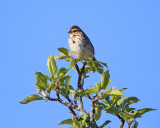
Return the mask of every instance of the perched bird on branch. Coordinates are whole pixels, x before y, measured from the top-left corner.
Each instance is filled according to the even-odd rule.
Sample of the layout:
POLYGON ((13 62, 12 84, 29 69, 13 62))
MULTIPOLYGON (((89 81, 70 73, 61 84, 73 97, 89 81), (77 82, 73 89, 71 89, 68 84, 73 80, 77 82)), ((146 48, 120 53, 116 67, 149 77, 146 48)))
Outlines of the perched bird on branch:
POLYGON ((94 56, 95 52, 94 53, 94 48, 91 42, 87 36, 79 27, 74 25, 74 26, 71 27, 69 32, 68 33, 70 34, 69 41, 68 39, 70 49, 75 52, 78 59, 90 58, 91 59, 96 60, 94 56))

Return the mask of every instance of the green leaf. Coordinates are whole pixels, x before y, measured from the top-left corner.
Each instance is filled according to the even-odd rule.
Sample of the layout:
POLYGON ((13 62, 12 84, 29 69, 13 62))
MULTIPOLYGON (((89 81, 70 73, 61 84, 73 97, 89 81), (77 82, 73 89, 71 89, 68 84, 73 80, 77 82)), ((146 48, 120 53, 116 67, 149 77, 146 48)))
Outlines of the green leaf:
POLYGON ((107 120, 98 128, 103 128, 112 121, 108 120, 107 120))
POLYGON ((97 101, 95 102, 96 106, 98 105, 101 109, 105 109, 106 107, 107 106, 103 103, 97 101))
POLYGON ((115 96, 122 96, 124 95, 120 92, 122 91, 117 90, 113 90, 108 94, 115 96))
POLYGON ((54 56, 54 60, 60 60, 68 58, 67 56, 54 56))
POLYGON ((107 90, 101 92, 104 94, 105 95, 107 95, 104 97, 109 96, 109 94, 116 86, 113 87, 107 90))
POLYGON ((73 60, 70 64, 70 68, 69 66, 70 69, 74 67, 79 61, 82 61, 79 59, 74 61, 73 60))
POLYGON ((88 94, 92 94, 93 93, 92 90, 87 89, 83 91, 85 92, 83 93, 88 94))
POLYGON ((103 66, 96 61, 92 61, 92 66, 94 69, 94 71, 95 69, 98 73, 103 74, 103 66))
POLYGON ((91 68, 88 64, 85 66, 85 73, 87 73, 93 70, 91 68))
POLYGON ((100 89, 98 88, 100 87, 93 87, 93 85, 91 91, 94 93, 98 93, 100 89))
POLYGON ((69 89, 61 88, 59 90, 61 95, 64 95, 62 96, 67 97, 68 96, 70 92, 69 89))
POLYGON ((42 83, 36 83, 35 86, 39 89, 45 91, 46 91, 47 85, 48 84, 42 83))
POLYGON ((131 117, 131 113, 127 113, 121 112, 119 114, 125 121, 129 120, 132 116, 131 117))
POLYGON ((36 81, 39 81, 47 83, 47 80, 52 81, 52 78, 47 76, 47 75, 41 73, 41 72, 37 72, 35 73, 36 77, 36 81), (37 76, 38 76, 38 77, 37 78, 37 76))
POLYGON ((93 73, 96 71, 96 66, 92 60, 89 60, 91 69, 92 69, 93 73))
POLYGON ((129 108, 129 106, 128 106, 124 108, 126 109, 125 110, 128 112, 130 112, 136 109, 134 108, 129 108))
POLYGON ((103 101, 103 102, 111 106, 112 104, 112 103, 109 96, 108 96, 104 98, 106 99, 104 100, 103 101))
MULTIPOLYGON (((109 78, 109 81, 108 86, 111 82, 111 81, 109 78)), ((115 86, 114 85, 114 87, 115 87, 115 86)))
POLYGON ((62 78, 64 78, 62 76, 58 76, 58 77, 53 78, 53 81, 58 81, 62 78))
POLYGON ((117 96, 113 95, 111 97, 111 102, 114 103, 115 103, 117 96))
POLYGON ((122 98, 118 100, 116 104, 119 106, 121 105, 125 98, 122 98))
POLYGON ((24 104, 26 104, 32 101, 39 100, 44 100, 42 96, 41 98, 39 95, 31 95, 27 97, 22 101, 19 103, 24 104))
POLYGON ((123 105, 123 106, 127 106, 133 103, 136 103, 140 100, 136 97, 128 97, 124 100, 123 105))
POLYGON ((56 62, 55 61, 53 56, 51 54, 48 58, 47 63, 48 69, 49 71, 52 76, 56 76, 57 70, 56 62))
POLYGON ((69 91, 71 94, 73 98, 74 99, 79 96, 83 96, 82 97, 86 95, 82 92, 77 92, 72 89, 69 89, 69 91))
POLYGON ((100 85, 96 82, 95 81, 95 86, 98 87, 100 87, 100 85))
POLYGON ((103 74, 103 68, 97 67, 96 66, 96 71, 101 74, 103 74))
POLYGON ((62 68, 58 71, 57 76, 58 76, 62 77, 66 75, 69 70, 69 69, 62 68))
POLYGON ((138 122, 136 121, 134 121, 134 123, 132 127, 133 128, 138 128, 138 122))
POLYGON ((100 109, 99 104, 96 104, 96 109, 95 116, 95 120, 98 121, 100 119, 101 115, 101 107, 100 109))
POLYGON ((35 75, 36 83, 43 83, 47 84, 47 79, 46 75, 45 75, 40 72, 35 72, 35 75))
POLYGON ((107 68, 108 68, 107 64, 99 61, 95 61, 95 63, 99 63, 103 65, 107 68))
POLYGON ((74 90, 74 88, 70 85, 68 85, 69 90, 74 90))
POLYGON ((85 67, 90 66, 88 67, 92 72, 93 70, 93 74, 96 70, 96 67, 93 61, 89 59, 87 59, 86 62, 87 62, 87 66, 85 67))
POLYGON ((54 82, 50 82, 52 83, 47 84, 48 90, 47 88, 47 93, 50 94, 51 90, 54 89, 55 85, 56 86, 54 82))
POLYGON ((62 47, 57 49, 64 55, 68 56, 69 50, 65 48, 62 47))
POLYGON ((87 89, 83 92, 87 94, 90 93, 88 94, 98 93, 100 89, 99 89, 98 85, 97 87, 91 86, 91 87, 90 91, 89 89, 87 89))
POLYGON ((86 113, 80 118, 84 119, 80 122, 82 122, 82 124, 86 124, 86 120, 89 115, 90 114, 86 113))
POLYGON ((62 88, 62 86, 66 88, 68 88, 70 85, 66 83, 71 81, 69 81, 71 76, 69 75, 66 76, 60 76, 62 77, 57 80, 58 82, 59 80, 59 84, 62 88))
POLYGON ((105 71, 102 75, 101 80, 100 87, 105 90, 107 87, 109 83, 110 73, 109 75, 109 70, 105 71))
POLYGON ((80 122, 73 116, 72 117, 73 125, 77 126, 78 128, 80 126, 80 122))
POLYGON ((108 113, 116 115, 119 115, 120 111, 121 112, 119 108, 115 106, 114 106, 114 103, 112 103, 113 105, 111 106, 106 107, 105 109, 107 112, 108 113))
POLYGON ((67 55, 71 57, 72 55, 76 55, 77 53, 73 51, 70 51, 72 52, 68 52, 70 53, 67 55))
POLYGON ((65 85, 69 85, 70 83, 70 81, 71 75, 67 76, 66 75, 65 84, 65 85))
POLYGON ((73 123, 72 119, 67 119, 62 121, 57 125, 67 124, 70 125, 73 123))
POLYGON ((44 91, 46 90, 47 86, 47 79, 46 75, 43 74, 39 72, 36 72, 35 75, 36 82, 35 86, 40 89, 44 91))
POLYGON ((156 110, 157 109, 145 108, 144 109, 140 109, 135 111, 133 114, 135 115, 134 118, 139 118, 140 117, 147 112, 156 110))
POLYGON ((69 90, 74 100, 76 97, 76 92, 73 90, 69 90))
POLYGON ((121 92, 127 89, 128 88, 123 88, 118 90, 121 91, 121 92))

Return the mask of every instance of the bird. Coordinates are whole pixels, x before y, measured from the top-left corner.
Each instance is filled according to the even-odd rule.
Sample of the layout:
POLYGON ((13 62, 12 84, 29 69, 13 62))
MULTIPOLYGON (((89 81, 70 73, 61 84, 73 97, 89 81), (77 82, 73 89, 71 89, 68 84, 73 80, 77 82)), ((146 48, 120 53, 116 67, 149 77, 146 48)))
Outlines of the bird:
POLYGON ((85 58, 89 59, 88 58, 96 61, 95 56, 94 58, 95 51, 93 46, 90 40, 80 27, 79 27, 75 25, 71 27, 68 33, 70 34, 70 36, 68 40, 69 46, 72 52, 73 50, 76 53, 77 59, 87 59, 85 58))

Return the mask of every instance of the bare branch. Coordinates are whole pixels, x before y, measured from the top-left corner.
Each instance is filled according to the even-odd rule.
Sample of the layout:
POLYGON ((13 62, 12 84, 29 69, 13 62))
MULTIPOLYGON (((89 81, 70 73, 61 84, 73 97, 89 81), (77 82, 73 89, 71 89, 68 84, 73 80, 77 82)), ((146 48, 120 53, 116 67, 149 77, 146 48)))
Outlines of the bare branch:
MULTIPOLYGON (((83 83, 84 79, 84 76, 83 75, 86 64, 87 63, 84 63, 82 68, 80 72, 79 74, 78 72, 79 77, 78 75, 78 89, 81 91, 83 91, 83 87, 84 81, 83 83)), ((77 64, 77 66, 78 66, 78 65, 77 64)))
MULTIPOLYGON (((79 69, 77 64, 76 63, 76 68, 79 76, 78 77, 78 86, 77 84, 79 91, 79 92, 83 92, 83 81, 82 83, 83 80, 82 75, 84 71, 85 67, 86 64, 84 64, 81 70, 81 71, 79 69), (80 72, 78 72, 79 70, 80 72)), ((83 105, 82 96, 78 96, 78 101, 79 107, 78 107, 80 111, 81 115, 84 115, 86 112, 83 107, 83 105)))
POLYGON ((78 100, 79 106, 78 108, 82 116, 83 115, 86 113, 86 112, 83 107, 83 105, 82 96, 78 96, 78 100))
POLYGON ((95 110, 95 105, 94 98, 93 96, 91 103, 91 110, 90 117, 90 121, 96 121, 94 120, 95 110))
POLYGON ((59 99, 59 88, 58 84, 55 88, 57 98, 56 96, 56 99, 59 99))

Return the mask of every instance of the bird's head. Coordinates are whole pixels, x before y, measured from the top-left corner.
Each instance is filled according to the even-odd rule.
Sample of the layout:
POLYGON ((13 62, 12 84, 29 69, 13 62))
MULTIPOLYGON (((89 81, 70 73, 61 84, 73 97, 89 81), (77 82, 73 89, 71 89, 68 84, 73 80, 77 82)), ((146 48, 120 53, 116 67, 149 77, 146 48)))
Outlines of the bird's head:
POLYGON ((71 27, 69 32, 67 33, 71 33, 69 34, 76 32, 81 32, 82 30, 77 26, 75 25, 71 27))

